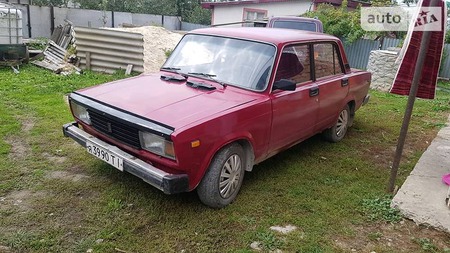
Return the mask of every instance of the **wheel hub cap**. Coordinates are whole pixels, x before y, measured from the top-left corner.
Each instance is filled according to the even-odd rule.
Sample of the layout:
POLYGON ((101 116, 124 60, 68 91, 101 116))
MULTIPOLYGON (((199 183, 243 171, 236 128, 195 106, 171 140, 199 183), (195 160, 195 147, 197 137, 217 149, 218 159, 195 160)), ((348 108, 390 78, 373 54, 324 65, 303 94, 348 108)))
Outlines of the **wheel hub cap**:
POLYGON ((347 110, 343 110, 340 114, 338 120, 336 128, 336 134, 337 136, 341 136, 341 135, 345 134, 348 123, 348 112, 347 110))
POLYGON ((222 168, 219 183, 219 188, 221 197, 226 198, 230 197, 234 193, 238 187, 241 175, 241 167, 242 165, 240 157, 235 154, 231 156, 227 160, 222 168))

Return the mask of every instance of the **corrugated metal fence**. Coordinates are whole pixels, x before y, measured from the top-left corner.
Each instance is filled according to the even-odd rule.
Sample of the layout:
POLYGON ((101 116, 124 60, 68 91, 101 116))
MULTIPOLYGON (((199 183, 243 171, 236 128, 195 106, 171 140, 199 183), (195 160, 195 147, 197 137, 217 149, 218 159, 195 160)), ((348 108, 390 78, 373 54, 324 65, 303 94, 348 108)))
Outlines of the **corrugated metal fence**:
POLYGON ((450 78, 450 44, 446 44, 444 47, 444 54, 446 54, 447 55, 443 57, 443 61, 441 63, 440 71, 439 76, 442 77, 446 78, 450 78))
POLYGON ((181 30, 184 31, 189 31, 201 28, 211 27, 210 26, 198 24, 191 23, 185 22, 181 22, 181 30))
MULTIPOLYGON (((399 39, 388 38, 384 38, 382 42, 378 41, 363 39, 358 40, 351 44, 344 44, 344 46, 350 66, 354 68, 366 69, 367 67, 370 51, 380 49, 385 50, 391 47, 396 47, 400 44, 401 40, 399 39)), ((444 56, 441 63, 441 67, 439 77, 450 78, 450 44, 446 44, 444 48, 444 54, 448 55, 444 56)))
POLYGON ((384 37, 383 42, 381 46, 381 50, 385 50, 391 47, 396 47, 400 44, 401 40, 400 39, 390 38, 385 38, 384 37))
POLYGON ((370 51, 379 49, 380 45, 380 41, 369 40, 365 39, 360 39, 351 44, 344 43, 344 47, 346 52, 347 57, 351 67, 356 68, 362 69, 366 69, 369 57, 370 51))
POLYGON ((104 29, 80 27, 75 27, 77 52, 77 56, 80 57, 80 68, 109 73, 113 73, 117 70, 122 69, 126 69, 128 65, 133 65, 133 71, 144 72, 143 35, 135 33, 104 29))

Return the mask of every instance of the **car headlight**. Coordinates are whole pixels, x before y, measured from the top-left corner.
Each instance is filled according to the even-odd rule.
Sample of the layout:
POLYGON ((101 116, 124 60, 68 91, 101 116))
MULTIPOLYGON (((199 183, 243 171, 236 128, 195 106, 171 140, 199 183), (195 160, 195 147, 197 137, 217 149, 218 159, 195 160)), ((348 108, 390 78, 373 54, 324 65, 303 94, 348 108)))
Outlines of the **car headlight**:
POLYGON ((86 107, 83 106, 76 103, 77 102, 70 101, 70 103, 74 116, 85 123, 90 125, 91 123, 90 117, 86 107))
POLYGON ((173 142, 169 141, 168 141, 162 137, 151 133, 145 132, 139 132, 140 136, 141 147, 146 150, 151 152, 168 158, 175 159, 175 154, 173 144, 173 142))

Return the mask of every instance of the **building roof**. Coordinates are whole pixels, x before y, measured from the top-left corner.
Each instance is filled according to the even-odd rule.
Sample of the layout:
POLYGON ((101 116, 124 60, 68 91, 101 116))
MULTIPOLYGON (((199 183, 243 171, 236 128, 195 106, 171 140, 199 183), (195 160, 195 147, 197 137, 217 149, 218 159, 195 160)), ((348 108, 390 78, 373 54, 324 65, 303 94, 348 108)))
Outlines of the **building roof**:
POLYGON ((317 41, 335 41, 339 40, 339 39, 331 35, 320 33, 306 31, 287 29, 270 28, 248 27, 219 28, 206 28, 194 30, 188 33, 193 34, 200 34, 221 36, 245 39, 270 43, 277 45, 292 42, 299 42, 306 41, 304 42, 317 41))
POLYGON ((282 2, 286 2, 299 1, 297 0, 238 0, 232 1, 234 0, 222 1, 215 1, 211 0, 209 1, 203 1, 201 4, 202 7, 207 9, 211 9, 215 7, 213 6, 222 6, 233 5, 252 4, 271 3, 282 2))
MULTIPOLYGON (((287 2, 297 2, 302 0, 234 0, 236 1, 230 0, 222 1, 206 0, 201 3, 201 7, 208 9, 213 9, 215 5, 216 6, 228 6, 232 5, 255 4, 270 3, 287 2)), ((364 1, 358 0, 348 0, 348 7, 352 8, 356 8, 360 3, 363 6, 370 6, 372 5, 368 2, 363 0, 364 1)), ((343 0, 314 0, 314 4, 320 4, 322 3, 331 4, 335 6, 339 6, 342 4, 343 0)))

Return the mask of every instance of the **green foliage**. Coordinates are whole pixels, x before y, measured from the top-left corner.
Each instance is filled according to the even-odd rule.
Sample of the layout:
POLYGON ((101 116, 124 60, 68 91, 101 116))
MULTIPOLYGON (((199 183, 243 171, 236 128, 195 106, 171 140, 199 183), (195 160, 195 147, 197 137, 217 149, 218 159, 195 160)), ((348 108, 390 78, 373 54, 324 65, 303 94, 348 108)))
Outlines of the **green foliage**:
POLYGON ((337 37, 344 39, 344 42, 351 43, 363 37, 367 33, 361 28, 360 21, 360 13, 359 8, 354 11, 348 11, 347 6, 347 1, 343 1, 341 7, 336 8, 329 4, 323 4, 319 5, 315 11, 310 12, 306 13, 306 16, 311 17, 317 17, 323 24, 325 34, 326 33, 331 34, 337 37))
POLYGON ((392 4, 391 0, 371 0, 370 2, 372 7, 382 7, 391 6, 392 4))
MULTIPOLYGON (((360 24, 361 14, 359 5, 355 11, 349 11, 347 7, 347 2, 346 0, 342 2, 341 6, 336 8, 330 4, 320 4, 315 11, 306 13, 305 16, 310 17, 317 17, 323 24, 325 33, 331 34, 344 40, 345 43, 352 43, 357 40, 364 37, 371 37, 375 38, 395 36, 397 38, 401 38, 405 36, 407 32, 376 32, 363 30, 360 24)), ((392 4, 390 0, 371 0, 371 6, 376 7, 382 7, 391 6, 392 4)))
POLYGON ((127 0, 120 1, 112 0, 76 0, 75 2, 79 4, 81 8, 112 11, 117 11, 139 13, 146 13, 160 15, 164 15, 181 16, 182 20, 188 22, 209 25, 211 21, 211 13, 209 10, 203 9, 198 1, 180 0, 135 0, 137 1, 127 0))
POLYGON ((260 245, 262 249, 267 250, 273 251, 280 248, 283 244, 283 241, 278 238, 277 237, 273 232, 269 231, 270 232, 261 232, 257 233, 257 240, 262 244, 260 245))
MULTIPOLYGON (((202 8, 199 1, 181 0, 121 0, 123 1, 115 0, 74 0, 73 3, 78 4, 79 7, 85 9, 89 9, 109 11, 116 11, 138 13, 145 13, 159 15, 181 16, 182 20, 186 22, 207 25, 211 24, 211 11, 202 8)), ((50 6, 67 7, 69 0, 34 0, 33 4, 45 6, 50 6)))
POLYGON ((173 51, 173 49, 169 49, 171 48, 167 49, 164 49, 164 51, 166 58, 169 58, 170 54, 171 55, 173 51))
POLYGON ((376 221, 381 220, 393 223, 398 222, 403 218, 398 210, 390 207, 391 200, 390 196, 383 196, 385 197, 370 199, 363 199, 362 204, 362 209, 363 213, 367 216, 370 221, 376 221))
POLYGON ((33 0, 33 4, 35 5, 46 6, 52 6, 67 7, 69 0, 33 0))
POLYGON ((450 31, 449 29, 446 33, 445 38, 445 42, 446 44, 450 44, 450 31))
POLYGON ((43 37, 39 37, 32 40, 27 44, 29 49, 42 50, 44 50, 46 47, 48 42, 48 38, 43 37))
POLYGON ((207 9, 202 8, 200 5, 195 5, 190 9, 186 10, 182 15, 182 20, 191 23, 197 24, 210 25, 211 23, 211 11, 207 9))
POLYGON ((417 238, 419 239, 415 239, 414 241, 421 246, 422 250, 426 252, 437 252, 438 250, 438 249, 434 244, 429 238, 417 238))
POLYGON ((377 231, 378 232, 372 232, 368 234, 368 236, 369 240, 373 241, 377 241, 381 239, 383 236, 383 234, 382 233, 377 231))

